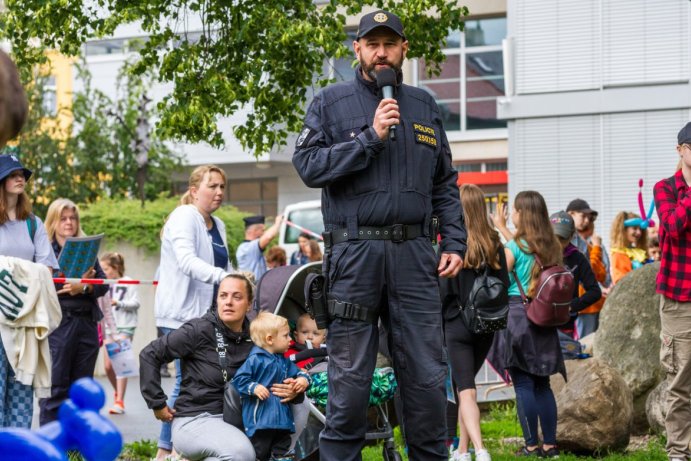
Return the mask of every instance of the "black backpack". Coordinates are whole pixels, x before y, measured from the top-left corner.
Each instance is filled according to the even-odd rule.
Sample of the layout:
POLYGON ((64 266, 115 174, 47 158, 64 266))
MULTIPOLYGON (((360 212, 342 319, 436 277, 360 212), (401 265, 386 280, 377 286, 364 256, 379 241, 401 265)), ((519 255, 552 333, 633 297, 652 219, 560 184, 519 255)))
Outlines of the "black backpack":
POLYGON ((465 305, 460 307, 463 320, 470 332, 477 334, 486 334, 495 332, 506 328, 509 310, 508 301, 508 288, 502 280, 490 274, 490 267, 486 264, 483 269, 475 270, 476 275, 465 305))

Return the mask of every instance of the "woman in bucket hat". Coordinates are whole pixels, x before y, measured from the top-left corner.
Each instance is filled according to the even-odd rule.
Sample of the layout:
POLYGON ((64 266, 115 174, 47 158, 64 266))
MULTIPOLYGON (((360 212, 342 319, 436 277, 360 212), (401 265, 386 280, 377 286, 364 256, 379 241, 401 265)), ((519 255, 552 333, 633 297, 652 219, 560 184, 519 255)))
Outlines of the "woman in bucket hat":
MULTIPOLYGON (((24 189, 33 172, 23 167, 15 155, 0 155, 0 256, 9 256, 36 262, 57 269, 58 264, 49 242, 42 221, 31 213, 31 202, 24 189)), ((7 351, 8 345, 3 345, 0 338, 0 427, 17 427, 30 428, 33 414, 33 390, 31 384, 23 384, 16 378, 8 357, 13 351, 7 351)), ((10 139, 14 138, 19 132, 26 118, 27 108, 26 98, 15 66, 6 54, 0 51, 0 149, 10 139)))

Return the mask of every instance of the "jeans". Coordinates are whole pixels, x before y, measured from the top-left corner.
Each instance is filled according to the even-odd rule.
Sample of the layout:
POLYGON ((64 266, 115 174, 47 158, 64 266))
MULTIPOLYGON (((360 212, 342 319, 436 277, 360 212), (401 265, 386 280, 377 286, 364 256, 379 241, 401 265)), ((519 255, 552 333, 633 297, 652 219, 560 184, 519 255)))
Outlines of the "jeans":
MULTIPOLYGON (((158 444, 158 448, 164 449, 170 451, 172 451, 173 446, 172 441, 171 423, 163 422, 161 425, 161 429, 158 444)), ((181 366, 179 358, 174 360, 176 374, 175 375, 175 381, 173 389, 169 396, 167 403, 168 407, 173 408, 177 398, 179 396, 181 383, 181 366)), ((170 333, 175 329, 161 327, 160 328, 164 335, 170 333)))
POLYGON ((509 371, 515 389, 518 415, 526 446, 535 446, 539 444, 538 433, 538 420, 542 431, 545 444, 556 445, 557 411, 555 398, 550 386, 549 376, 539 376, 528 373, 512 366, 509 371))
POLYGON ((599 317, 600 313, 586 314, 579 314, 577 318, 576 322, 578 333, 578 337, 582 338, 597 331, 599 324, 599 317))

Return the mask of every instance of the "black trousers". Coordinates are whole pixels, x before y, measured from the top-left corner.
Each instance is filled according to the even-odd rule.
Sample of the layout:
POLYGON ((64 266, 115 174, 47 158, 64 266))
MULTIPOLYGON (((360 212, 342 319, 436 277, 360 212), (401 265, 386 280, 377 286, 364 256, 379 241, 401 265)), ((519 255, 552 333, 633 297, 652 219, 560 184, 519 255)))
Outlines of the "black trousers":
POLYGON ((52 364, 52 379, 51 396, 40 400, 40 426, 57 420, 58 410, 62 402, 67 399, 70 385, 79 379, 85 377, 92 377, 99 351, 97 324, 91 317, 70 316, 63 313, 63 318, 58 328, 52 332, 48 339, 52 364))
POLYGON ((256 459, 260 461, 268 461, 275 458, 284 458, 289 456, 291 440, 291 431, 274 429, 264 429, 262 430, 256 430, 250 439, 255 451, 256 459))
MULTIPOLYGON (((354 303, 376 310, 387 333, 388 349, 391 353, 401 396, 402 414, 397 416, 404 426, 410 461, 447 461, 445 412, 446 404, 445 382, 447 373, 446 360, 443 353, 443 340, 441 306, 436 270, 438 259, 429 241, 423 238, 402 242, 363 240, 334 245, 329 262, 330 296, 340 301, 354 303)), ((379 343, 378 324, 336 318, 329 327, 328 351, 329 355, 328 374, 329 398, 327 402, 325 427, 320 436, 320 456, 322 461, 360 461, 367 428, 367 409, 371 384, 379 343)))

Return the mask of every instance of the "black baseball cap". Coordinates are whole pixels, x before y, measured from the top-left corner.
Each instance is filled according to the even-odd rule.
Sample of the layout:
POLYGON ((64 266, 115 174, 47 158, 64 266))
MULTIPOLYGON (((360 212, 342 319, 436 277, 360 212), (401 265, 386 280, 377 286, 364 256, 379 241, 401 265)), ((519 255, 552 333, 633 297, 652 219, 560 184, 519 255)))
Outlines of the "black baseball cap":
POLYGON ((581 199, 574 199, 567 205, 566 212, 574 211, 589 214, 596 216, 598 215, 598 212, 590 208, 589 204, 585 200, 581 199))
POLYGON ((255 216, 251 216, 243 218, 243 220, 245 224, 245 228, 247 228, 253 225, 258 224, 264 224, 265 222, 265 217, 262 215, 253 215, 255 216))
POLYGON ((399 17, 392 13, 383 10, 380 10, 364 15, 360 20, 356 38, 358 40, 366 35, 376 28, 383 27, 388 28, 405 40, 402 23, 399 17))
POLYGON ((691 144, 691 122, 689 122, 679 131, 678 136, 678 145, 685 144, 691 144))

